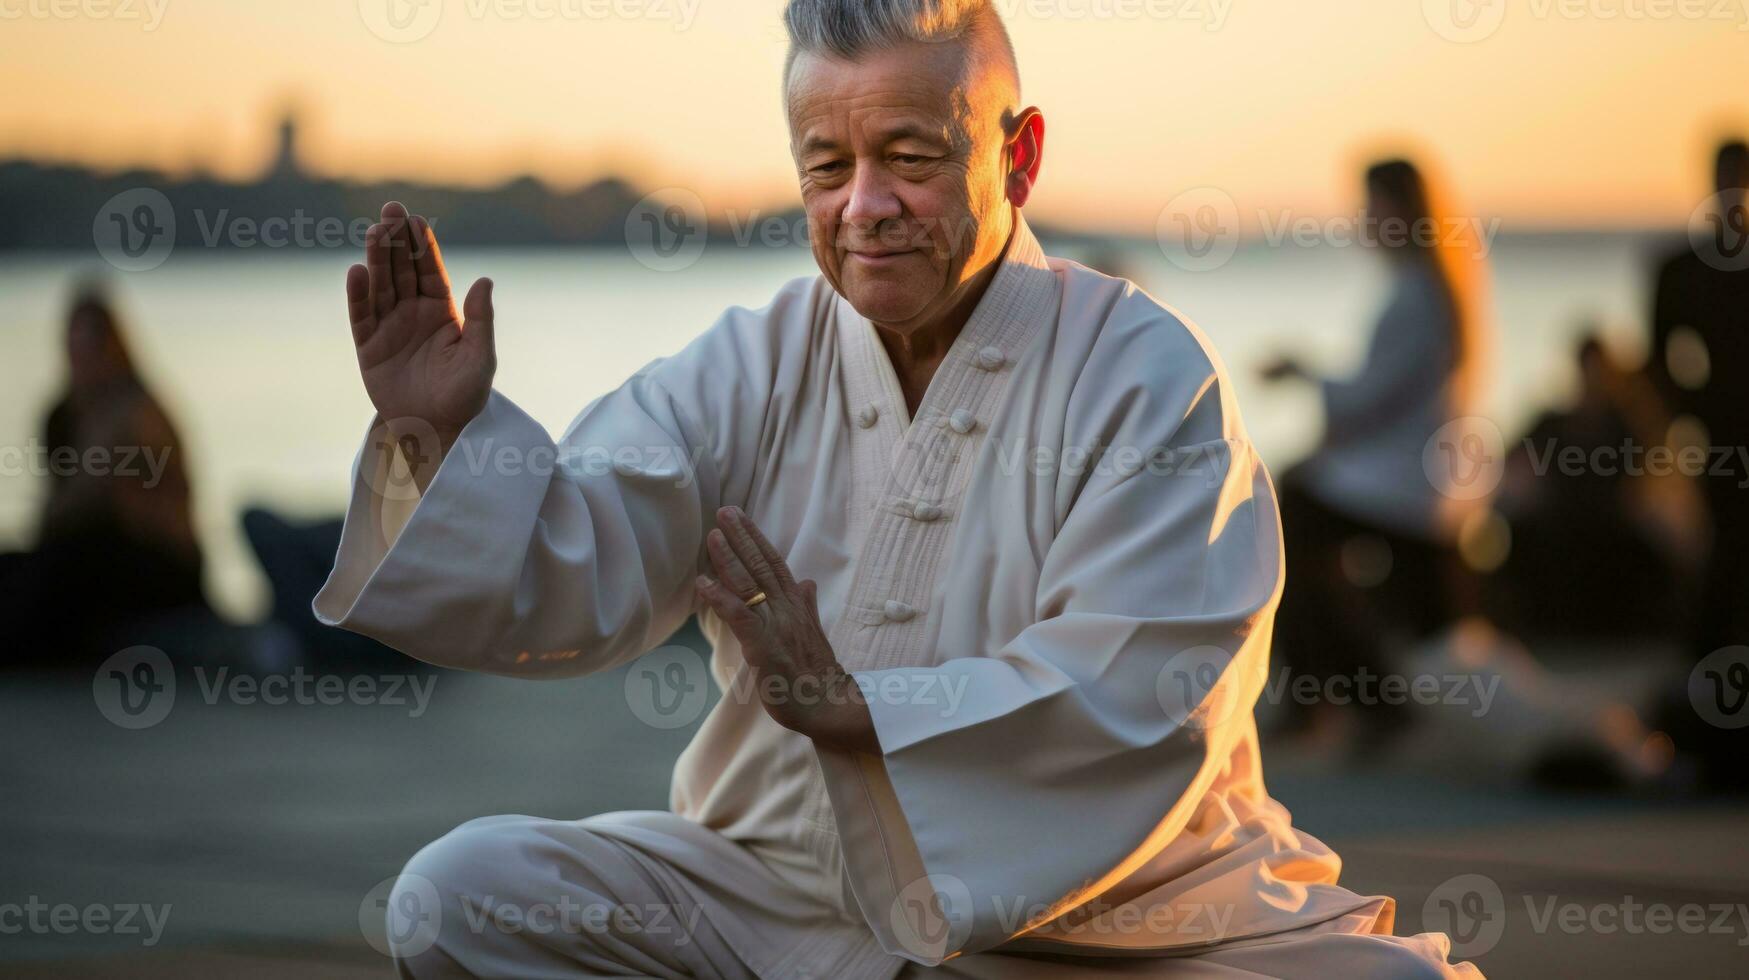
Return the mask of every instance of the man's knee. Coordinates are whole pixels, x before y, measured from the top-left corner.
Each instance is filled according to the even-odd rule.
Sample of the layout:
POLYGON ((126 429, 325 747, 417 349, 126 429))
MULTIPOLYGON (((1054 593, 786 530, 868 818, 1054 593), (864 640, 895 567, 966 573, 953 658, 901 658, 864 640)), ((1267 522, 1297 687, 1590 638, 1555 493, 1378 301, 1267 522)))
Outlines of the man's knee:
POLYGON ((604 926, 622 908, 642 909, 664 903, 664 895, 620 845, 581 823, 522 816, 495 816, 468 821, 423 848, 408 861, 389 896, 386 923, 390 948, 405 976, 494 975, 537 963, 574 970, 579 962, 599 961, 610 966, 625 954, 626 937, 611 936, 604 926))
POLYGON ((463 824, 422 848, 407 862, 390 893, 386 910, 386 929, 389 946, 404 974, 415 976, 461 975, 458 970, 476 972, 482 958, 505 938, 490 934, 500 930, 507 909, 514 915, 530 900, 526 889, 540 887, 529 872, 529 845, 536 817, 499 816, 476 819, 463 824))

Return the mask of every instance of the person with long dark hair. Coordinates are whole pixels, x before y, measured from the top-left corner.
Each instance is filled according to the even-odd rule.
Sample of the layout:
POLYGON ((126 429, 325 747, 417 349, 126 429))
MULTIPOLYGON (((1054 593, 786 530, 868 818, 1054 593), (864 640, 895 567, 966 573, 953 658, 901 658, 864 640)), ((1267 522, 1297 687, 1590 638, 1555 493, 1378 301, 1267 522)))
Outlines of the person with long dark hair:
MULTIPOLYGON (((1415 163, 1397 158, 1375 164, 1366 171, 1365 244, 1375 247, 1390 269, 1391 286, 1360 369, 1347 378, 1321 378, 1288 357, 1265 368, 1267 381, 1299 379, 1318 385, 1326 418, 1322 442, 1308 459, 1284 474, 1279 490, 1288 572, 1277 628, 1277 651, 1295 674, 1362 679, 1390 673, 1383 638, 1393 630, 1409 638, 1428 636, 1460 616, 1469 587, 1456 547, 1461 529, 1478 504, 1464 488, 1443 486, 1425 463, 1425 454, 1451 424, 1474 413, 1485 334, 1481 319, 1479 243, 1440 208, 1429 182, 1415 163)), ((1383 724, 1402 719, 1389 705, 1369 705, 1364 717, 1383 724)), ((1310 722, 1313 713, 1304 711, 1290 722, 1310 722)))
POLYGON ((0 563, 0 621, 7 622, 11 645, 5 665, 88 669, 95 660, 135 641, 132 628, 172 612, 210 613, 203 592, 202 555, 193 527, 186 462, 176 429, 139 374, 112 306, 100 293, 82 289, 70 309, 65 338, 68 383, 47 417, 38 457, 48 482, 34 550, 0 563))

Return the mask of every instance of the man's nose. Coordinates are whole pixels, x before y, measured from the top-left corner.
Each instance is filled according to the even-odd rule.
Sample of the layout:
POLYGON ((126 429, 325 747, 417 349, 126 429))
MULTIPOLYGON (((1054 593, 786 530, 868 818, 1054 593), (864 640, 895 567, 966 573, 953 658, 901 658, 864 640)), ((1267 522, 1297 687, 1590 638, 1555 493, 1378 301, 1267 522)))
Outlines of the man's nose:
POLYGON ((861 231, 875 231, 883 221, 900 217, 903 207, 892 188, 889 176, 879 167, 858 167, 851 182, 849 199, 846 204, 842 220, 861 231))

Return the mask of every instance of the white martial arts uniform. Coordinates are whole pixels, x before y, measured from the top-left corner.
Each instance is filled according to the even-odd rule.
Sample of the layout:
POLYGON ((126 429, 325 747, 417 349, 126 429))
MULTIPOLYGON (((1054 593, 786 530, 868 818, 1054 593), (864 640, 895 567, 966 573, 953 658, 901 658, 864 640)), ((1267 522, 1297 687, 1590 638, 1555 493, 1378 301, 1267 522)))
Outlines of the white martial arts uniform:
POLYGON ((744 507, 801 576, 814 579, 834 652, 868 686, 880 757, 825 749, 775 724, 744 684, 746 668, 732 634, 705 615, 721 699, 675 767, 670 813, 609 814, 575 822, 500 817, 466 824, 410 861, 398 898, 441 902, 441 929, 400 947, 411 973, 881 978, 939 968, 942 976, 1447 975, 1444 937, 1390 938, 1393 903, 1338 887, 1339 857, 1297 830, 1263 787, 1251 708, 1262 687, 1282 570, 1274 492, 1245 434, 1223 371, 1200 332, 1130 284, 1045 255, 1020 220, 999 271, 935 376, 913 420, 874 328, 819 277, 791 282, 763 310, 732 309, 681 353, 655 362, 584 410, 560 443, 496 392, 415 502, 387 490, 393 449, 367 439, 334 573, 314 604, 320 617, 437 664, 518 676, 572 676, 622 665, 663 642, 698 606, 693 585, 718 506, 744 507), (638 907, 689 928, 510 929, 480 922, 483 906, 561 903, 638 907))

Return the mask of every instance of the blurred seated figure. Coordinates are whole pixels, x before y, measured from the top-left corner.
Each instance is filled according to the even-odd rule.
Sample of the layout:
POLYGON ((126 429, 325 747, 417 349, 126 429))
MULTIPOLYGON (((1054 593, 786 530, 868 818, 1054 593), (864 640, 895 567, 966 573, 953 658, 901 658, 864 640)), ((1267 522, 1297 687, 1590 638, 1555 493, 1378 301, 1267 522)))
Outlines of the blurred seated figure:
POLYGON ((1496 508, 1510 526, 1511 554, 1488 582, 1488 608, 1493 619, 1519 637, 1658 637, 1674 635, 1681 629, 1688 590, 1685 573, 1699 560, 1701 503, 1690 481, 1674 463, 1674 448, 1664 444, 1669 418, 1654 389, 1641 374, 1624 369, 1595 334, 1587 332, 1577 351, 1578 393, 1570 405, 1544 413, 1510 449, 1496 508), (1657 462, 1656 452, 1672 454, 1666 465, 1657 462))
POLYGON ((0 569, 0 617, 12 641, 4 666, 88 669, 114 650, 145 640, 139 632, 147 624, 178 616, 211 617, 202 589, 202 556, 192 525, 186 460, 173 424, 138 375, 111 305, 99 293, 82 290, 69 313, 66 340, 68 386, 47 417, 39 460, 47 466, 49 485, 33 552, 9 556, 0 569))
MULTIPOLYGON (((1391 288, 1360 369, 1351 378, 1320 379, 1289 357, 1264 369, 1266 381, 1299 379, 1319 385, 1326 415, 1324 439, 1311 457, 1283 475, 1279 485, 1288 571, 1277 627, 1277 651, 1292 672, 1324 678, 1392 673, 1383 640, 1390 634, 1404 642, 1435 634, 1468 610, 1470 583, 1454 548, 1464 513, 1460 496, 1433 484, 1424 465, 1424 453, 1445 425, 1472 412, 1481 337, 1474 282, 1479 263, 1452 235, 1415 163, 1392 159, 1369 168, 1364 179, 1371 232, 1366 238, 1390 267, 1391 288)), ((1358 719, 1381 729, 1404 722, 1401 710, 1373 704, 1358 719)), ((1286 720, 1291 727, 1318 720, 1303 714, 1286 720)))

